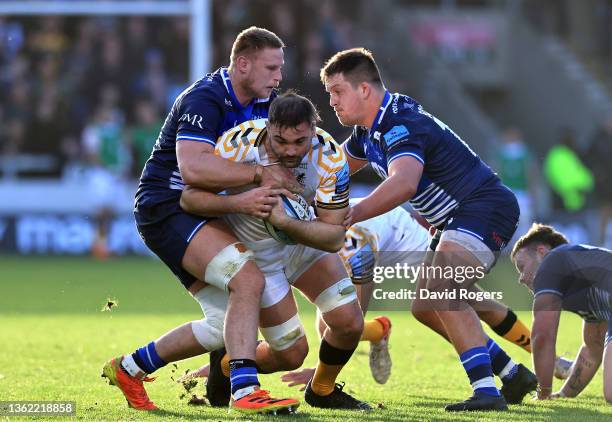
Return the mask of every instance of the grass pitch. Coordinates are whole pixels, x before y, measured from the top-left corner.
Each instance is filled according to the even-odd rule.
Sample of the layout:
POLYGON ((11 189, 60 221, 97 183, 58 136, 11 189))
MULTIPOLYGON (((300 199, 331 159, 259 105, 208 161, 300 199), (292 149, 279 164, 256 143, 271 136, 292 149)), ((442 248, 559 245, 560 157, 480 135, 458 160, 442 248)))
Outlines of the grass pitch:
MULTIPOLYGON (((163 410, 148 413, 129 410, 119 390, 106 384, 100 376, 102 366, 109 358, 130 352, 183 322, 200 318, 200 309, 163 265, 156 260, 144 258, 131 258, 98 262, 83 258, 28 258, 0 256, 0 400, 71 400, 77 402, 77 418, 81 420, 193 420, 198 419, 225 420, 241 418, 207 406, 190 406, 181 397, 186 391, 173 381, 187 369, 199 367, 208 358, 195 358, 165 367, 156 374, 157 380, 148 386, 149 396, 163 410), (107 311, 109 298, 118 304, 107 311)), ((394 372, 385 386, 377 385, 370 376, 368 365, 368 344, 362 344, 340 377, 351 394, 370 403, 377 409, 367 414, 342 411, 325 411, 314 409, 303 403, 297 415, 282 418, 286 420, 347 421, 464 420, 531 421, 565 420, 576 421, 612 420, 612 409, 603 399, 601 370, 579 398, 535 403, 528 399, 521 406, 511 406, 507 413, 448 414, 442 409, 446 403, 464 399, 471 393, 466 377, 451 346, 418 323, 405 312, 388 312, 393 322, 391 349, 394 372)), ((581 342, 581 320, 567 313, 562 318, 557 351, 573 357, 581 342)), ((311 351, 306 363, 313 366, 317 358, 317 338, 314 331, 314 312, 310 305, 301 302, 301 316, 310 338, 311 351)), ((297 389, 285 387, 276 375, 263 375, 259 380, 276 395, 302 396, 297 389)), ((493 338, 517 361, 530 365, 530 354, 492 334, 493 338)), ((511 268, 501 265, 497 277, 516 280, 511 268)), ((520 318, 530 324, 530 312, 519 312, 520 318)), ((272 416, 255 416, 253 420, 268 420, 272 416)), ((202 386, 198 385, 194 391, 202 396, 202 386)), ((0 420, 13 420, 17 418, 0 416, 0 420)), ((380 312, 371 312, 368 317, 376 316, 380 312)), ((46 418, 54 420, 75 418, 46 418)))

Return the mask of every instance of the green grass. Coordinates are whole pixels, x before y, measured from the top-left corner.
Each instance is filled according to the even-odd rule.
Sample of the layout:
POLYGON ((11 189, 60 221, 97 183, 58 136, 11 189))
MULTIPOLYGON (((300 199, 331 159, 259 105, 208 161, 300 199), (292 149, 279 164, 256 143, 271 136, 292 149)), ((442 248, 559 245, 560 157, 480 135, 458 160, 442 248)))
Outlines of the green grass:
MULTIPOLYGON (((83 420, 188 420, 205 418, 215 420, 233 419, 226 411, 203 406, 193 407, 178 398, 183 389, 169 378, 208 361, 204 357, 180 362, 176 371, 171 365, 159 371, 157 380, 148 387, 149 394, 162 410, 154 413, 138 412, 128 409, 118 390, 107 385, 100 377, 101 366, 109 358, 131 351, 177 325, 200 317, 199 308, 164 266, 154 260, 136 258, 98 262, 83 258, 23 258, 0 256, 0 400, 73 400, 77 402, 77 418, 83 420), (119 305, 109 312, 100 312, 108 297, 118 300, 119 305)), ((362 344, 339 378, 347 382, 347 389, 358 397, 382 408, 368 414, 320 411, 304 404, 291 420, 381 420, 392 421, 415 420, 448 420, 452 417, 443 410, 443 404, 468 397, 470 390, 465 375, 451 347, 404 312, 391 312, 394 327, 391 348, 394 363, 392 377, 385 386, 377 385, 370 376, 367 361, 367 346, 362 344)), ((541 421, 554 420, 588 421, 612 419, 612 408, 603 400, 601 371, 578 399, 533 403, 528 399, 523 406, 512 406, 510 412, 499 414, 470 414, 452 415, 453 420, 541 421)), ((563 315, 557 350, 573 356, 580 344, 580 320, 572 315, 563 315)), ((314 313, 309 305, 301 304, 301 315, 311 341, 311 351, 306 364, 315 364, 317 346, 314 331, 314 313)), ((263 375, 260 380, 277 395, 301 395, 295 390, 284 386, 275 375, 263 375)), ((530 356, 521 349, 500 339, 498 343, 518 361, 529 364, 530 356)), ((502 264, 497 277, 515 279, 510 268, 502 264)), ((520 316, 527 323, 531 322, 529 312, 521 312, 520 316)), ((269 417, 259 416, 253 419, 266 421, 269 417)), ((492 284, 503 282, 492 279, 492 284)))

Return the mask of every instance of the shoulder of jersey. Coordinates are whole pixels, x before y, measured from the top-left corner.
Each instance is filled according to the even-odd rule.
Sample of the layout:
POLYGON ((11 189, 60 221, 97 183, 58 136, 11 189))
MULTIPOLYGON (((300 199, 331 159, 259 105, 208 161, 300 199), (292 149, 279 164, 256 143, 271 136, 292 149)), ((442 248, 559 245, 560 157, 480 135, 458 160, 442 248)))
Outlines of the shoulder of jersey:
POLYGON ((225 96, 224 87, 220 75, 217 73, 211 73, 198 80, 182 91, 178 98, 181 102, 186 100, 187 98, 189 102, 197 101, 205 98, 209 101, 211 100, 216 103, 223 104, 225 96))
POLYGON ((250 151, 259 146, 263 139, 263 132, 265 128, 266 119, 260 119, 247 121, 227 131, 218 138, 215 149, 215 153, 225 158, 235 161, 242 161, 250 151))
POLYGON ((331 135, 322 129, 317 128, 316 135, 312 140, 312 147, 309 153, 309 160, 319 168, 331 173, 343 167, 346 162, 346 158, 342 147, 335 141, 331 135))

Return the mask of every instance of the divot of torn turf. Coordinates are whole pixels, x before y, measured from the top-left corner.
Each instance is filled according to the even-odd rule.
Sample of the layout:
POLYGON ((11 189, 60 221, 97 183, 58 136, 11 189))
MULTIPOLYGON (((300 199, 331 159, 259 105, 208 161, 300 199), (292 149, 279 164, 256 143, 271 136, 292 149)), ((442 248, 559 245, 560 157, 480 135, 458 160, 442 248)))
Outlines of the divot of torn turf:
POLYGON ((117 299, 112 298, 108 297, 106 301, 106 302, 101 309, 101 312, 105 312, 110 311, 114 308, 118 307, 119 303, 117 299))

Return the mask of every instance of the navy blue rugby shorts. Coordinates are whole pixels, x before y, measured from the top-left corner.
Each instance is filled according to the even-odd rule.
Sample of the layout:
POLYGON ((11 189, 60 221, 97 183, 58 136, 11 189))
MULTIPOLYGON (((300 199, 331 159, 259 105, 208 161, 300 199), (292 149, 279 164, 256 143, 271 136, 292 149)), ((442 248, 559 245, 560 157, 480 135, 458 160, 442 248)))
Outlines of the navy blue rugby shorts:
POLYGON ((455 230, 469 234, 479 239, 494 253, 501 251, 511 239, 517 227, 520 214, 518 203, 513 192, 501 183, 496 181, 482 187, 460 202, 459 206, 451 213, 443 229, 437 231, 430 244, 430 249, 434 251, 444 230, 455 230))
POLYGON ((210 219, 205 219, 182 211, 178 211, 159 221, 147 224, 143 224, 142 218, 136 218, 138 231, 141 237, 149 249, 157 255, 169 268, 187 289, 198 279, 192 275, 182 267, 182 260, 190 241, 195 235, 210 219))

